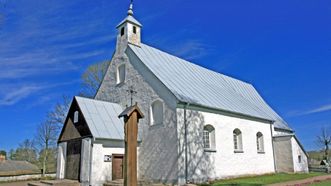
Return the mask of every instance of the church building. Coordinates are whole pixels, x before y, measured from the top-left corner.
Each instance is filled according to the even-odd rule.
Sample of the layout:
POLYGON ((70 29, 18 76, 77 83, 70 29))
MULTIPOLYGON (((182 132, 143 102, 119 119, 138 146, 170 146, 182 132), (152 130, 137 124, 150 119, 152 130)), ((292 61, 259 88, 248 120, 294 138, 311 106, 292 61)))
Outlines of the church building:
POLYGON ((57 179, 76 179, 84 185, 98 186, 108 181, 124 178, 122 169, 124 150, 124 122, 117 117, 125 108, 133 103, 137 103, 145 117, 139 121, 138 152, 138 179, 166 183, 182 185, 186 183, 199 183, 211 180, 248 175, 253 175, 280 172, 308 172, 307 154, 297 138, 293 130, 265 101, 259 94, 252 84, 210 70, 143 43, 141 38, 142 24, 134 18, 131 4, 126 18, 117 25, 117 38, 116 49, 103 80, 94 98, 74 97, 58 142, 57 179))

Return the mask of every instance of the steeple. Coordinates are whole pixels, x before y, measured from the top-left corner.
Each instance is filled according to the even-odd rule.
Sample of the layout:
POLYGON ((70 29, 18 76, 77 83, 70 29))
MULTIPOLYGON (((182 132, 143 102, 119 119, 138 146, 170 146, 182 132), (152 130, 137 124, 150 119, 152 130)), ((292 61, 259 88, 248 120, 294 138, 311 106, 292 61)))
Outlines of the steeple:
POLYGON ((133 4, 131 0, 131 2, 127 13, 127 17, 117 25, 118 35, 118 42, 123 42, 130 43, 135 45, 140 46, 141 42, 141 29, 142 25, 133 17, 133 4))

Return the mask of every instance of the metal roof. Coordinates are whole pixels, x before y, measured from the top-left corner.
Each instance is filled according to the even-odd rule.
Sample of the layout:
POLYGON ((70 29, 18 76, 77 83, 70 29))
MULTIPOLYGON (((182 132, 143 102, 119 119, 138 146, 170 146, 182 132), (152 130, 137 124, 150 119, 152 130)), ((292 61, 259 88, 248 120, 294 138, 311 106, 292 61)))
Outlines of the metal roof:
POLYGON ((252 85, 247 83, 230 77, 210 70, 189 62, 185 60, 144 44, 137 46, 129 44, 129 47, 135 54, 158 79, 181 101, 226 111, 237 114, 241 114, 252 117, 275 121, 275 127, 288 130, 291 130, 286 123, 263 99, 252 85))
POLYGON ((75 96, 75 98, 83 115, 92 134, 96 138, 123 140, 124 138, 124 124, 123 120, 118 118, 118 115, 123 111, 122 107, 118 104, 109 102, 102 101, 86 98, 75 96))
POLYGON ((20 171, 39 171, 38 167, 37 166, 26 161, 18 161, 10 160, 6 160, 4 161, 0 161, 0 175, 2 171, 3 172, 20 171))
POLYGON ((141 27, 142 27, 142 24, 133 17, 134 16, 128 15, 125 19, 120 22, 116 27, 117 28, 126 22, 129 22, 137 25, 141 27))

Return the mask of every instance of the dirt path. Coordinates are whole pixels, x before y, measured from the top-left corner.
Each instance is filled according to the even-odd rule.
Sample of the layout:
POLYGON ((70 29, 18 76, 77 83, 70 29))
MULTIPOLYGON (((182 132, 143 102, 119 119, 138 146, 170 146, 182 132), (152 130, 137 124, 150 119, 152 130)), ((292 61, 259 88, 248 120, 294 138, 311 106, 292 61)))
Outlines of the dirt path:
POLYGON ((313 177, 300 180, 286 182, 274 184, 270 184, 269 186, 296 186, 309 185, 313 183, 318 183, 318 182, 327 180, 331 180, 331 173, 330 175, 326 175, 313 177))
POLYGON ((0 186, 27 186, 27 183, 30 181, 24 181, 20 182, 16 182, 4 183, 0 183, 0 186))

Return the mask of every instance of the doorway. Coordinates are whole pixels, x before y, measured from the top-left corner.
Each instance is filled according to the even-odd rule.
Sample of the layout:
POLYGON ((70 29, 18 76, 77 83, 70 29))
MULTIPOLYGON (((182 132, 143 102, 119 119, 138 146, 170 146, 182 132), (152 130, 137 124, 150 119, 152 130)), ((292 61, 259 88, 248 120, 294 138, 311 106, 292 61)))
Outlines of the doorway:
POLYGON ((122 154, 112 154, 112 180, 123 179, 123 165, 124 155, 122 154))
POLYGON ((81 140, 72 140, 67 142, 67 153, 66 162, 65 177, 66 179, 77 180, 79 181, 80 173, 80 168, 81 150, 81 140))

